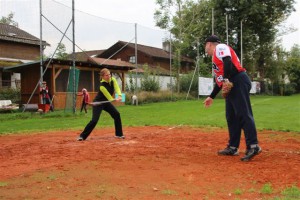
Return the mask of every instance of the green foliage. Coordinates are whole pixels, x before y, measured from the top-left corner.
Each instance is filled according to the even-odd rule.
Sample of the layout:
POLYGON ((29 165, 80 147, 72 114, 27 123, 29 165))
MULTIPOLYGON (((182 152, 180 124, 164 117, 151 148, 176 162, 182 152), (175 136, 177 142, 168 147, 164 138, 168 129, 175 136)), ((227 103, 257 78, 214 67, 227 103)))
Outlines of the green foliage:
POLYGON ((296 92, 299 93, 300 91, 300 46, 298 45, 294 45, 291 50, 287 60, 286 63, 286 70, 290 81, 295 87, 296 92))
MULTIPOLYGON (((226 14, 228 17, 228 43, 236 52, 241 59, 240 50, 241 44, 243 44, 243 64, 252 77, 256 77, 258 73, 262 79, 266 78, 270 78, 272 82, 277 81, 279 77, 283 72, 284 64, 286 61, 283 56, 285 52, 281 51, 275 44, 275 40, 278 32, 277 27, 281 23, 294 11, 295 0, 279 0, 275 2, 271 0, 264 1, 263 5, 259 0, 250 1, 228 0, 210 0, 192 1, 184 0, 180 1, 166 0, 156 0, 159 7, 155 14, 156 25, 171 32, 173 36, 172 43, 174 47, 174 52, 179 52, 183 55, 187 55, 192 58, 196 58, 197 49, 204 59, 201 74, 208 75, 211 71, 211 60, 205 54, 203 42, 207 36, 212 34, 212 9, 214 14, 214 34, 218 35, 225 44, 226 40, 226 14), (243 26, 241 33, 241 21, 243 26), (240 40, 242 34, 243 41, 240 40), (202 72, 207 69, 206 73, 202 72)), ((300 80, 296 75, 294 80, 300 80)), ((299 65, 299 61, 294 63, 299 65)), ((299 86, 295 89, 298 91, 299 86)), ((295 67, 290 68, 295 70, 295 67)))
MULTIPOLYGON (((150 92, 144 91, 142 91, 137 94, 138 100, 138 104, 140 105, 150 103, 163 102, 176 101, 185 99, 185 94, 183 93, 173 93, 169 91, 150 92)), ((126 93, 126 98, 125 103, 128 105, 132 104, 132 102, 131 97, 132 97, 134 93, 126 93)))
POLYGON ((136 87, 135 80, 131 71, 129 74, 129 84, 126 84, 125 88, 126 86, 125 90, 130 93, 134 93, 135 92, 137 88, 136 87))
POLYGON ((156 76, 155 72, 150 72, 149 67, 145 66, 144 69, 144 73, 142 77, 141 78, 141 90, 144 91, 156 92, 158 91, 160 87, 158 78, 160 77, 156 76))
POLYGON ((0 182, 0 187, 4 187, 8 185, 8 183, 6 182, 0 182))
POLYGON ((285 84, 281 82, 281 83, 276 82, 273 84, 267 84, 267 88, 266 89, 265 94, 272 95, 289 96, 296 93, 296 91, 295 87, 296 87, 294 83, 291 83, 285 84))
POLYGON ((14 15, 15 14, 11 12, 7 17, 2 16, 0 20, 0 23, 2 23, 10 25, 17 27, 18 27, 18 23, 17 22, 13 20, 14 15))
POLYGON ((68 53, 66 53, 66 48, 64 44, 63 43, 59 43, 57 49, 55 56, 55 58, 63 60, 67 60, 68 58, 68 53))
POLYGON ((216 26, 215 30, 216 34, 222 36, 223 42, 225 38, 226 28, 225 13, 229 19, 228 21, 229 43, 236 51, 236 52, 240 58, 241 34, 241 20, 243 25, 243 56, 245 59, 243 63, 246 66, 255 66, 256 71, 260 72, 261 77, 265 78, 265 72, 269 70, 267 68, 273 66, 272 57, 274 50, 274 45, 277 31, 277 26, 288 16, 294 11, 294 1, 279 0, 274 3, 274 1, 268 0, 263 3, 257 0, 251 1, 227 0, 213 0, 214 4, 215 22, 216 26))
POLYGON ((234 192, 234 194, 239 195, 243 194, 242 193, 242 190, 238 188, 238 190, 237 188, 234 192))
POLYGON ((178 193, 177 192, 173 190, 168 189, 166 190, 162 190, 161 193, 165 195, 177 195, 178 193))
POLYGON ((185 93, 187 93, 189 90, 190 88, 190 93, 193 97, 197 97, 198 95, 198 77, 196 76, 195 75, 193 79, 194 72, 190 72, 192 73, 182 75, 180 78, 180 92, 185 93))
POLYGON ((11 100, 13 104, 14 103, 18 104, 19 103, 21 98, 20 89, 8 88, 4 88, 6 89, 0 89, 0 100, 11 100))
MULTIPOLYGON (((156 2, 159 7, 154 14, 155 21, 157 26, 163 29, 170 31, 174 36, 172 40, 173 63, 172 65, 176 80, 177 92, 180 92, 180 78, 179 74, 181 73, 182 59, 182 55, 186 55, 183 50, 190 47, 191 42, 185 39, 188 35, 192 36, 193 40, 198 39, 195 37, 193 37, 189 29, 193 24, 190 20, 189 23, 185 23, 184 24, 185 20, 184 16, 186 15, 183 8, 185 8, 192 2, 183 0, 157 0, 156 2)), ((195 16, 195 14, 192 15, 195 16)))
POLYGON ((265 184, 264 184, 261 190, 261 193, 266 194, 272 194, 273 190, 272 185, 269 183, 265 184))
POLYGON ((293 185, 293 186, 287 188, 283 191, 282 192, 281 194, 285 196, 286 197, 297 199, 300 199, 300 190, 297 186, 293 185))

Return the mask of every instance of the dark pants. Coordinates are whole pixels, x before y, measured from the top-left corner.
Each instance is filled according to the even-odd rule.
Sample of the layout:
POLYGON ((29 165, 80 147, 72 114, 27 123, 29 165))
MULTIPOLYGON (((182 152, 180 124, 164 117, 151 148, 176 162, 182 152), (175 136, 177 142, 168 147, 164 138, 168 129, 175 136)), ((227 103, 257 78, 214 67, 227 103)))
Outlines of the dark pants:
POLYGON ((247 149, 249 149, 251 145, 258 144, 257 135, 252 109, 250 101, 250 94, 249 94, 251 87, 251 82, 248 76, 245 72, 242 72, 233 77, 230 81, 232 81, 234 86, 231 91, 229 95, 226 99, 226 117, 228 126, 229 134, 229 141, 228 145, 234 147, 239 147, 241 135, 241 131, 244 130, 245 137, 246 141, 247 149))
POLYGON ((84 108, 85 112, 86 114, 87 112, 87 107, 86 109, 87 103, 84 101, 83 100, 81 107, 81 111, 80 111, 81 113, 84 108))
POLYGON ((93 109, 92 120, 88 123, 83 131, 80 135, 83 139, 86 139, 88 137, 95 127, 96 126, 101 114, 102 110, 104 110, 109 113, 114 120, 115 128, 115 135, 118 136, 123 136, 122 126, 120 114, 114 106, 110 103, 106 103, 98 106, 94 106, 93 109))
POLYGON ((51 101, 49 96, 49 98, 45 97, 46 98, 42 98, 42 104, 50 104, 50 111, 54 111, 53 103, 51 101))

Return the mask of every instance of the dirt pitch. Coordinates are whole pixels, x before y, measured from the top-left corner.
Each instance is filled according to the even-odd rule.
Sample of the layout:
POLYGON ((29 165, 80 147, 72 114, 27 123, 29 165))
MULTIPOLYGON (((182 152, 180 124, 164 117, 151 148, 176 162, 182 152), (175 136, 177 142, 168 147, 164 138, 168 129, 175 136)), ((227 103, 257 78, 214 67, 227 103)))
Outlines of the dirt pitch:
POLYGON ((79 131, 68 131, 54 132, 26 135, 8 135, 0 137, 0 199, 11 200, 91 200, 95 199, 120 200, 134 199, 138 200, 169 199, 181 200, 186 199, 196 200, 201 199, 211 199, 215 200, 228 199, 274 199, 274 197, 283 197, 282 192, 288 187, 295 186, 300 187, 300 133, 289 133, 266 131, 259 132, 259 137, 263 152, 250 162, 241 162, 240 158, 244 153, 244 137, 241 141, 240 156, 230 157, 217 156, 216 152, 225 146, 227 139, 226 130, 214 128, 206 129, 177 126, 173 127, 125 127, 124 131, 126 136, 125 140, 113 138, 114 129, 110 128, 96 129, 84 143, 75 141, 79 131))

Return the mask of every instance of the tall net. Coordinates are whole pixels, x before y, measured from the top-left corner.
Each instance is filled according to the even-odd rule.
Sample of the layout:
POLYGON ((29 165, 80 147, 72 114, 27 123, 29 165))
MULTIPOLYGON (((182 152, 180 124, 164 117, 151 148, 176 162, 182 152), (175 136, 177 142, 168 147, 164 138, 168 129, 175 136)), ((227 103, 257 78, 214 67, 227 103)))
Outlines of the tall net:
POLYGON ((73 105, 74 105, 74 102, 76 102, 77 96, 76 94, 78 90, 78 86, 80 73, 80 70, 76 69, 75 69, 72 67, 70 67, 68 79, 67 90, 66 95, 65 112, 71 112, 76 111, 73 109, 75 109, 73 105))
MULTIPOLYGON (((57 47, 60 42, 64 44, 66 48, 66 53, 71 54, 73 50, 72 11, 72 0, 0 0, 0 15, 7 17, 10 13, 14 14, 13 20, 17 22, 19 28, 39 38, 42 31, 42 39, 51 45, 46 47, 44 51, 44 55, 50 58, 57 53, 57 47), (40 2, 41 4, 42 22, 40 24, 40 2), (40 33, 40 26, 42 28, 40 33)), ((76 0, 75 5, 74 23, 75 27, 75 51, 78 52, 96 50, 103 50, 108 48, 119 41, 130 42, 134 43, 136 38, 138 44, 154 47, 162 48, 162 42, 170 35, 163 30, 149 28, 140 24, 136 26, 135 22, 129 23, 111 20, 101 17, 102 12, 99 6, 99 16, 93 15, 79 11, 81 9, 76 7, 76 0)), ((68 76, 67 70, 63 70, 55 80, 62 82, 69 78, 68 84, 68 88, 56 88, 56 92, 67 92, 66 103, 66 110, 72 110, 72 105, 75 94, 83 88, 91 89, 91 85, 83 84, 84 80, 79 80, 79 72, 76 72, 76 80, 70 75, 68 76)), ((135 13, 128 13, 128 15, 141 15, 137 12, 135 13)))
MULTIPOLYGON (((75 34, 76 52, 92 50, 101 50, 109 47, 118 41, 134 42, 135 34, 135 22, 130 23, 115 21, 101 17, 101 6, 99 9, 99 16, 93 15, 79 11, 81 9, 76 7, 76 0, 75 3, 75 34)), ((68 26, 72 19, 72 0, 62 0, 58 1, 54 0, 42 0, 42 39, 51 45, 46 47, 45 52, 46 56, 51 56, 54 52, 65 31, 66 31, 66 34, 62 41, 66 48, 67 53, 72 52, 72 30, 72 25, 67 29, 68 26)), ((11 13, 14 13, 13 20, 17 22, 20 28, 39 38, 40 36, 40 7, 39 0, 0 0, 0 16, 7 16, 11 13)), ((162 41, 166 38, 168 38, 169 33, 158 29, 154 29, 146 27, 141 24, 137 24, 137 43, 145 45, 162 48, 162 41)))

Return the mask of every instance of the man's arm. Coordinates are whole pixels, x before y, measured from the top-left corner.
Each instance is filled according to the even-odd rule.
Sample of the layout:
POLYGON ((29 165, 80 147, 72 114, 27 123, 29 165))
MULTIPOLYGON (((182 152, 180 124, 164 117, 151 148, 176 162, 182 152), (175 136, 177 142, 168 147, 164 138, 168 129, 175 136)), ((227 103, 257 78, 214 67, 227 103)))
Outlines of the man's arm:
POLYGON ((232 61, 230 56, 225 56, 227 57, 222 58, 224 69, 224 78, 223 76, 224 80, 226 77, 227 79, 231 77, 230 76, 232 71, 232 61))
POLYGON ((213 89, 213 90, 209 96, 210 98, 214 99, 221 89, 218 85, 219 84, 215 84, 214 88, 213 89))

